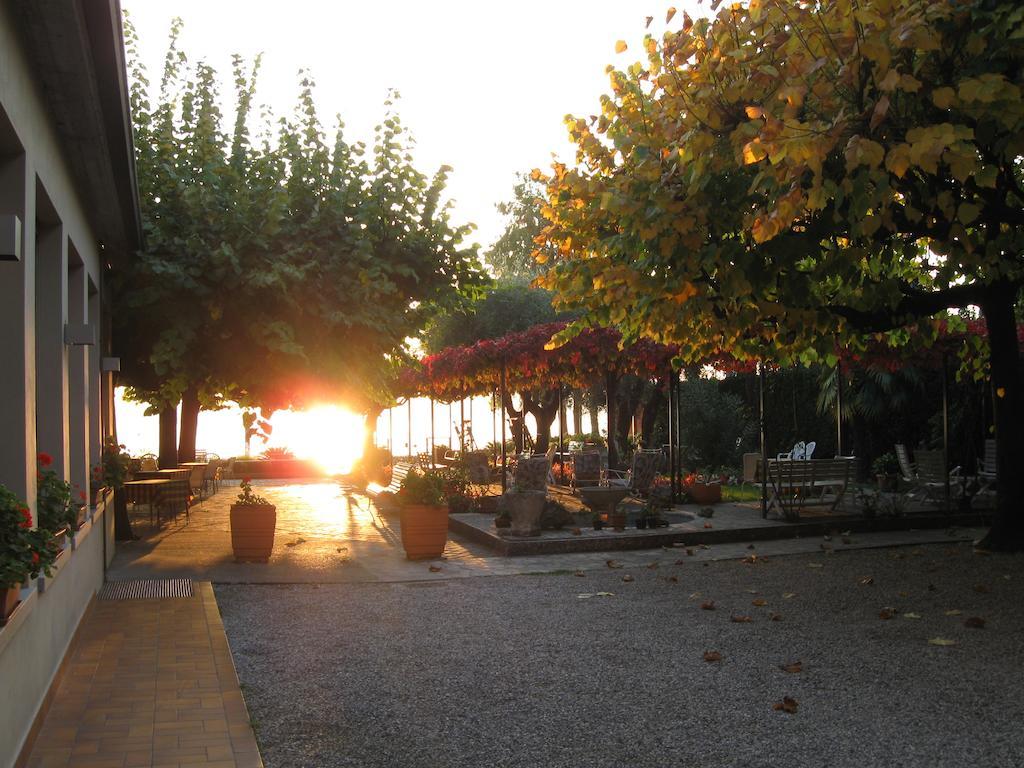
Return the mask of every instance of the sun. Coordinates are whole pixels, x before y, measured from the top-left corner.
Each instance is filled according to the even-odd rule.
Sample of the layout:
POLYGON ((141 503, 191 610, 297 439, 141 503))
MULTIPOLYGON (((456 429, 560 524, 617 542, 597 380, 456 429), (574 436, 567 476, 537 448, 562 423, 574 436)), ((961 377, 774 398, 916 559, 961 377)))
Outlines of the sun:
POLYGON ((272 419, 273 430, 272 444, 287 447, 297 457, 316 461, 324 471, 330 474, 347 474, 362 454, 364 425, 362 416, 340 406, 322 405, 303 411, 286 411, 275 413, 272 419))

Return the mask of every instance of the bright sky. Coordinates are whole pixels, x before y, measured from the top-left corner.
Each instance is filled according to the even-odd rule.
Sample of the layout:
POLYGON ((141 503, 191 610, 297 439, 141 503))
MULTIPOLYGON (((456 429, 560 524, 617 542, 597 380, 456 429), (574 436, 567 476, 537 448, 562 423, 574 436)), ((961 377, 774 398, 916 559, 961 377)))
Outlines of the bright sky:
MULTIPOLYGON (((521 0, 515 3, 456 0, 394 0, 326 2, 322 0, 229 2, 225 0, 121 0, 136 26, 151 82, 158 82, 172 16, 180 16, 185 24, 180 45, 192 60, 207 59, 220 73, 224 90, 230 90, 230 55, 237 52, 250 60, 260 51, 264 56, 257 102, 270 105, 276 115, 290 114, 298 93, 297 70, 308 67, 317 81, 319 114, 328 129, 340 112, 351 138, 371 142, 389 86, 401 91, 400 114, 418 141, 417 168, 431 175, 443 163, 454 167, 448 192, 456 202, 456 219, 478 224, 477 241, 486 246, 499 235, 503 225, 493 205, 510 197, 516 173, 549 164, 553 152, 569 162, 574 157, 562 121, 566 114, 588 115, 599 111, 599 96, 609 90, 605 65, 626 66, 641 55, 646 15, 657 17, 650 29, 660 36, 669 2, 617 0, 521 0), (629 43, 629 52, 617 56, 613 49, 620 38, 629 43)), ((697 17, 697 0, 676 0, 675 5, 697 17)))

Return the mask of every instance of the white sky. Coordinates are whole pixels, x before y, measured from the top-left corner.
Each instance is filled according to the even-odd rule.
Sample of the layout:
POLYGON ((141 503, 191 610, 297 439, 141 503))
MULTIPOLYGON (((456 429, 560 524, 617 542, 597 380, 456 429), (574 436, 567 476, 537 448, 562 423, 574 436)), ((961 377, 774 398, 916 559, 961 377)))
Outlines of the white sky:
MULTIPOLYGON (((328 131, 340 112, 350 140, 372 142, 374 125, 381 117, 388 87, 401 91, 400 116, 417 140, 416 165, 430 176, 444 163, 454 167, 448 190, 455 203, 455 222, 473 221, 479 227, 475 239, 486 246, 496 238, 504 226, 493 205, 510 197, 516 172, 549 165, 553 151, 570 163, 574 157, 562 122, 565 114, 597 114, 600 94, 609 91, 605 65, 624 67, 641 56, 646 16, 655 15, 651 30, 660 36, 669 2, 618 0, 523 0, 513 3, 454 0, 371 0, 331 2, 324 0, 253 0, 121 0, 135 22, 151 82, 158 81, 172 16, 180 16, 185 24, 180 45, 193 62, 203 58, 219 71, 223 91, 230 92, 230 55, 237 52, 250 60, 259 52, 264 54, 257 104, 269 104, 276 115, 290 114, 298 94, 297 70, 308 67, 316 79, 319 114, 328 131), (613 53, 618 38, 630 44, 626 54, 613 53)), ((697 0, 676 0, 680 13, 671 26, 678 27, 684 6, 696 18, 697 0)))

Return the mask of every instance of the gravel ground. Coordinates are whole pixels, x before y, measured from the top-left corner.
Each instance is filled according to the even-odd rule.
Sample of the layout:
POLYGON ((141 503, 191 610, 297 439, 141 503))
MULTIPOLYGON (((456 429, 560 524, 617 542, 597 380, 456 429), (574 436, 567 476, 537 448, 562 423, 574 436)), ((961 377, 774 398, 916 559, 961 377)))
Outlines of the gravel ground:
POLYGON ((216 594, 267 768, 294 766, 581 766, 829 766, 1024 766, 1024 557, 974 555, 966 545, 922 548, 783 557, 752 563, 733 561, 642 569, 397 584, 217 586, 216 594), (795 714, 772 709, 786 696, 797 702, 795 714), (779 665, 802 661, 802 672, 785 672, 779 665), (964 626, 974 616, 985 620, 983 629, 964 626), (721 653, 721 662, 704 661, 706 651, 721 653), (603 591, 614 596, 578 597, 603 591))

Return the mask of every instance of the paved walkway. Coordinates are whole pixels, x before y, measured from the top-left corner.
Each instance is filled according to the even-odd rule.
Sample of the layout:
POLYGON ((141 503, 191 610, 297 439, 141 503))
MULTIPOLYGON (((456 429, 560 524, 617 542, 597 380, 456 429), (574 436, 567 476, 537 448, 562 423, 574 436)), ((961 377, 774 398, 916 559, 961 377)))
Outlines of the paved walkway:
POLYGON ((127 768, 131 766, 231 768, 254 768, 263 766, 242 696, 217 604, 210 583, 195 583, 192 597, 124 600, 97 600, 85 619, 59 687, 28 761, 29 768, 127 768))
MULTIPOLYGON (((158 529, 148 528, 148 516, 140 509, 134 524, 141 541, 120 543, 108 579, 185 578, 222 583, 318 583, 397 582, 603 569, 610 558, 628 567, 673 563, 682 556, 695 561, 744 558, 755 552, 762 557, 803 553, 971 540, 981 533, 975 529, 909 531, 832 536, 828 541, 815 537, 758 542, 755 547, 743 543, 684 548, 678 547, 616 552, 586 552, 503 557, 482 545, 451 534, 442 560, 412 563, 404 558, 396 516, 379 514, 365 497, 349 494, 335 482, 255 481, 259 492, 277 505, 277 530, 272 558, 268 564, 235 564, 232 559, 228 510, 237 493, 235 484, 225 484, 221 491, 193 508, 189 522, 182 516, 158 529)), ((746 516, 755 524, 766 524, 755 509, 736 510, 735 520, 717 511, 713 522, 717 528, 742 526, 746 516)))

